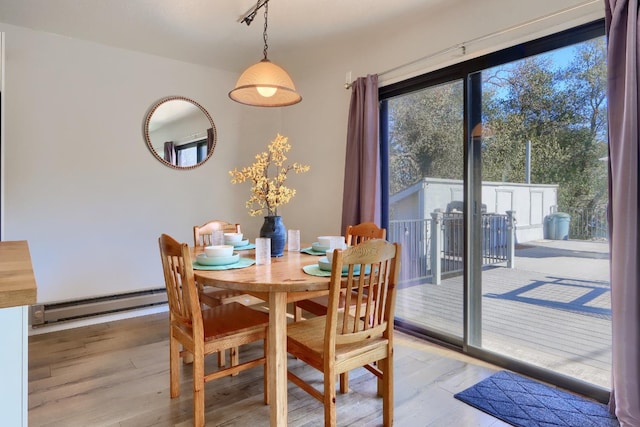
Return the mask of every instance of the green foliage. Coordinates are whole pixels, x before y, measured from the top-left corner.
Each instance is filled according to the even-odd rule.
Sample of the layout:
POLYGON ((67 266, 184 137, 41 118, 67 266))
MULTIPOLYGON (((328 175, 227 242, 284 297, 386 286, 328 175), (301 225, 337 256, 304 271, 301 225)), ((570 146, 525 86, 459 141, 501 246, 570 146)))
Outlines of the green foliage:
POLYGON ((423 177, 430 177, 462 179, 463 141, 463 106, 462 82, 455 82, 406 95, 389 103, 389 114, 392 125, 389 132, 390 168, 394 174, 390 181, 392 194, 415 183, 423 177))
MULTIPOLYGON (((607 156, 606 131, 606 47, 604 37, 576 45, 570 62, 560 68, 551 62, 552 55, 539 55, 482 72, 483 90, 482 110, 483 124, 482 151, 482 178, 486 181, 510 182, 525 183, 526 141, 531 142, 531 184, 559 184, 558 204, 560 208, 591 208, 604 205, 608 201, 606 161, 601 160, 607 156)), ((463 87, 461 81, 432 87, 389 101, 390 157, 390 192, 395 193, 426 177, 463 179, 463 87)))

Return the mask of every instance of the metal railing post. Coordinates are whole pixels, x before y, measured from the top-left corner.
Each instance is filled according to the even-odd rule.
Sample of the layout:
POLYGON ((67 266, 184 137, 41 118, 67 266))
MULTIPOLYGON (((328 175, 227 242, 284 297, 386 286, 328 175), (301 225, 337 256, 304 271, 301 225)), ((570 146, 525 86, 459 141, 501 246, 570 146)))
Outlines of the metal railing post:
POLYGON ((430 255, 432 278, 433 284, 439 285, 441 284, 442 264, 441 260, 442 246, 441 229, 443 214, 440 209, 437 209, 431 213, 432 220, 431 221, 431 236, 430 255))
POLYGON ((507 236, 506 240, 507 248, 507 268, 515 268, 515 219, 514 217, 515 211, 511 210, 506 211, 507 217, 507 236))

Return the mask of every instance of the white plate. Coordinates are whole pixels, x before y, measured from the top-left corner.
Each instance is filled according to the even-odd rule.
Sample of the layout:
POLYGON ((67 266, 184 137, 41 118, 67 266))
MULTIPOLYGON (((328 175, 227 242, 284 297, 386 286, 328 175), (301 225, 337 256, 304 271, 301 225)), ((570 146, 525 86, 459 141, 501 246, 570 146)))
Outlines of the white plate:
POLYGON ((231 256, 225 257, 207 257, 206 254, 201 254, 197 255, 196 260, 197 264, 212 266, 220 266, 233 264, 238 262, 241 256, 237 253, 235 253, 231 256))

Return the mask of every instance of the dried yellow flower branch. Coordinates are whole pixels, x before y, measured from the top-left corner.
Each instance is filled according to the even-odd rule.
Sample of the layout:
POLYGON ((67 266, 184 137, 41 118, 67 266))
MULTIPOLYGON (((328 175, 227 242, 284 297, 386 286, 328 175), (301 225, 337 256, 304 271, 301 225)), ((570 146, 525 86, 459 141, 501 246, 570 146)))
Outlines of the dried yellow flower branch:
POLYGON ((285 165, 287 158, 286 154, 291 148, 287 137, 277 134, 276 138, 268 144, 267 151, 260 153, 255 156, 256 161, 249 167, 244 167, 240 170, 236 169, 229 171, 232 183, 241 183, 247 181, 251 181, 251 196, 246 203, 250 215, 254 216, 263 214, 266 209, 268 216, 277 215, 277 207, 287 203, 296 195, 296 190, 284 185, 287 178, 287 174, 291 171, 297 174, 309 171, 311 166, 296 163, 285 165), (275 169, 275 174, 271 175, 271 169, 275 169))

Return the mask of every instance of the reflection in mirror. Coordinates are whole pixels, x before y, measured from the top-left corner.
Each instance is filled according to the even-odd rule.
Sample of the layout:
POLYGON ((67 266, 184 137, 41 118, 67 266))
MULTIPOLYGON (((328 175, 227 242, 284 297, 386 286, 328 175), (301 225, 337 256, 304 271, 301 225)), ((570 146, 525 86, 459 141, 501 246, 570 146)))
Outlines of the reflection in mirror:
POLYGON ((216 128, 210 115, 202 106, 193 100, 184 97, 172 96, 160 100, 152 106, 147 115, 144 127, 144 132, 147 145, 156 158, 168 166, 178 169, 192 169, 203 164, 212 156, 217 140, 216 128))

